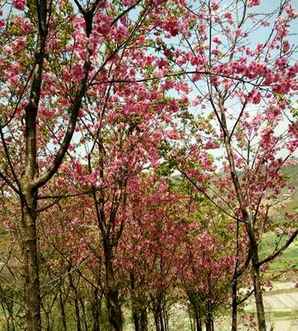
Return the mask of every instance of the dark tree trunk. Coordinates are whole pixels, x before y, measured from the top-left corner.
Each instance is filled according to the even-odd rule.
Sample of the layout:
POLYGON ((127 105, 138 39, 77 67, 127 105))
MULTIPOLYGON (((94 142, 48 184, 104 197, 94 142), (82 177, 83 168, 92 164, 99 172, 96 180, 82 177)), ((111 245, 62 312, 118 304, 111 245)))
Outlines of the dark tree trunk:
POLYGON ((202 326, 202 322, 200 314, 199 309, 197 309, 197 306, 194 310, 194 319, 195 331, 203 331, 202 326))
POLYGON ((206 319, 205 323, 206 329, 206 331, 214 331, 214 323, 212 311, 210 310, 210 306, 209 308, 207 303, 206 319))
POLYGON ((201 304, 199 300, 199 298, 195 292, 188 290, 187 292, 190 303, 191 313, 191 318, 193 319, 194 329, 196 331, 201 331, 203 330, 202 323, 201 308, 201 304))
POLYGON ((207 319, 205 322, 206 331, 214 331, 214 321, 211 319, 207 319))
POLYGON ((100 323, 101 313, 101 297, 99 297, 99 290, 96 288, 94 291, 94 299, 92 309, 93 322, 92 331, 101 331, 100 323))
POLYGON ((206 319, 205 321, 206 331, 214 331, 214 320, 213 316, 212 303, 211 304, 209 297, 206 304, 206 319))
POLYGON ((167 323, 167 318, 165 308, 164 295, 162 294, 157 297, 158 298, 153 298, 152 303, 153 301, 153 311, 155 323, 156 331, 166 331, 168 330, 167 323))
POLYGON ((81 323, 80 312, 80 307, 78 297, 77 289, 74 284, 73 279, 71 274, 69 273, 68 279, 69 278, 70 287, 72 290, 74 294, 75 311, 75 315, 77 327, 77 331, 82 331, 81 323))
POLYGON ((146 309, 142 309, 141 313, 140 314, 140 330, 143 331, 147 331, 148 329, 148 320, 147 311, 146 309))
POLYGON ((147 311, 146 307, 144 303, 145 301, 143 297, 142 300, 138 300, 135 294, 135 289, 136 291, 135 284, 135 278, 133 273, 130 273, 130 278, 131 296, 131 300, 132 316, 134 324, 135 331, 147 331, 148 329, 148 322, 147 311))
POLYGON ((147 313, 145 309, 141 310, 135 311, 133 313, 133 319, 134 323, 135 331, 147 331, 148 329, 148 324, 147 313))
POLYGON ((107 290, 106 296, 108 312, 108 316, 112 331, 122 331, 123 329, 123 321, 121 307, 119 300, 119 293, 118 289, 115 289, 111 288, 107 290))
POLYGON ((155 324, 156 331, 164 331, 163 322, 160 315, 160 312, 154 312, 154 316, 155 324))
POLYGON ((262 288, 261 290, 260 274, 259 267, 255 265, 252 269, 252 275, 253 283, 255 298, 257 314, 258 326, 258 330, 261 331, 266 331, 266 323, 264 307, 263 301, 262 288))
POLYGON ((78 300, 80 304, 82 313, 82 321, 83 319, 82 323, 84 326, 84 330, 87 331, 88 329, 88 319, 86 313, 85 305, 84 301, 79 293, 78 294, 78 300))
POLYGON ((257 315, 258 331, 266 331, 266 323, 264 306, 263 301, 263 297, 261 285, 260 270, 259 264, 258 247, 254 232, 253 225, 249 222, 247 229, 250 242, 250 246, 252 257, 251 259, 252 263, 251 277, 252 277, 254 291, 256 307, 257 315))
POLYGON ((62 292, 60 288, 60 290, 59 298, 60 312, 61 319, 63 330, 63 331, 67 331, 67 324, 66 320, 65 307, 64 302, 62 296, 62 292))
POLYGON ((109 238, 104 238, 104 246, 106 281, 106 291, 105 295, 107 303, 108 315, 109 322, 111 327, 112 331, 123 331, 123 320, 121 306, 119 298, 119 291, 115 283, 115 280, 113 264, 113 249, 111 244, 109 238))
POLYGON ((235 275, 233 280, 232 281, 232 312, 231 310, 232 320, 231 331, 237 331, 238 325, 238 313, 237 294, 237 276, 235 275))

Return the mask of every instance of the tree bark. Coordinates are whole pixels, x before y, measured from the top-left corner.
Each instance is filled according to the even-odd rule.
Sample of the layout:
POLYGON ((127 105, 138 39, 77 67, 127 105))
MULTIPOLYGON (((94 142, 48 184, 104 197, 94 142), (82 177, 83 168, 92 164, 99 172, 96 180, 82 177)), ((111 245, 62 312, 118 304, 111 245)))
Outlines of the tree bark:
POLYGON ((148 325, 147 310, 143 300, 138 300, 135 294, 135 278, 133 273, 130 273, 130 278, 131 296, 131 300, 132 316, 134 324, 135 331, 147 331, 148 329, 148 325))
POLYGON ((192 313, 191 319, 192 317, 194 324, 194 330, 197 331, 201 331, 203 330, 202 323, 201 309, 199 299, 195 292, 188 290, 187 292, 190 303, 190 306, 192 313))
MULTIPOLYGON (((76 321, 77 327, 77 331, 82 331, 81 322, 80 312, 80 308, 79 304, 77 288, 75 287, 71 273, 68 274, 68 275, 70 286, 70 287, 73 291, 74 295, 75 311, 76 321)), ((70 271, 71 267, 71 265, 69 268, 70 271)))
POLYGON ((167 331, 168 328, 167 327, 166 315, 164 307, 164 298, 163 293, 156 298, 153 298, 153 311, 155 323, 156 331, 167 331))
POLYGON ((41 305, 40 284, 39 275, 38 244, 36 224, 37 216, 36 211, 37 202, 36 198, 37 192, 32 193, 29 186, 26 193, 26 205, 23 209, 22 236, 22 244, 24 263, 24 278, 25 282, 24 285, 26 317, 26 331, 41 331, 41 314, 40 309, 41 305))
POLYGON ((214 331, 214 321, 213 317, 212 308, 211 304, 209 300, 207 300, 206 307, 206 322, 205 320, 206 331, 214 331))
POLYGON ((119 298, 119 290, 115 284, 115 280, 113 264, 113 249, 110 243, 108 238, 104 238, 104 250, 106 278, 106 291, 105 296, 107 301, 108 317, 109 321, 112 331, 123 331, 123 320, 121 306, 119 298))
POLYGON ((107 290, 106 296, 108 312, 108 316, 112 331, 122 331, 123 329, 123 321, 121 307, 119 300, 119 293, 118 289, 112 288, 111 288, 107 290))
POLYGON ((92 331, 101 331, 100 323, 101 311, 101 298, 99 298, 99 291, 97 287, 94 291, 93 296, 94 294, 94 299, 92 309, 93 322, 92 331))
POLYGON ((136 331, 147 331, 148 329, 148 324, 147 313, 146 309, 141 309, 139 310, 137 309, 133 311, 133 319, 135 330, 136 331))
POLYGON ((266 323, 264 306, 263 301, 263 297, 261 285, 260 270, 259 264, 258 247, 253 227, 250 220, 249 221, 247 227, 251 252, 251 256, 252 266, 251 275, 253 283, 257 315, 258 331, 266 331, 266 323))
POLYGON ((60 287, 59 300, 59 302, 61 318, 63 329, 63 331, 67 331, 67 324, 66 320, 65 307, 64 302, 62 296, 62 291, 60 287))
POLYGON ((202 326, 202 322, 199 310, 198 311, 197 306, 194 310, 194 319, 195 331, 203 331, 202 326))
POLYGON ((231 331, 237 331, 238 325, 238 313, 237 294, 237 285, 238 281, 237 279, 237 275, 234 275, 234 277, 232 281, 232 312, 231 310, 232 320, 231 331))

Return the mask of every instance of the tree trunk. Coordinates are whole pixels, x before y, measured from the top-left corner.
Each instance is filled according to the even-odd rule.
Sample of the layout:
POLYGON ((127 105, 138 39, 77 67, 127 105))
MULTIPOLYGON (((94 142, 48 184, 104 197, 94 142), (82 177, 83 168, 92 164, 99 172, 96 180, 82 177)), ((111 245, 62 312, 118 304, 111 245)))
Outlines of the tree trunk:
POLYGON ((202 326, 202 322, 199 310, 197 307, 194 310, 194 319, 195 331, 203 331, 202 326))
POLYGON ((206 331, 214 331, 214 323, 213 319, 207 319, 205 322, 206 331))
POLYGON ((62 296, 62 291, 60 287, 59 300, 60 309, 61 319, 62 323, 63 331, 67 331, 67 326, 65 310, 64 302, 62 296))
POLYGON ((113 331, 122 331, 123 329, 123 321, 121 307, 119 300, 119 293, 118 289, 115 289, 111 288, 107 290, 106 295, 109 322, 113 331))
POLYGON ((214 323, 212 309, 212 303, 211 305, 210 300, 207 300, 206 307, 206 322, 205 320, 206 331, 214 331, 214 323))
POLYGON ((113 255, 112 246, 111 246, 108 238, 105 238, 104 241, 105 266, 106 276, 106 291, 105 295, 107 302, 108 318, 112 331, 123 331, 123 320, 121 306, 119 298, 119 291, 115 283, 115 279, 113 265, 113 255))
POLYGON ((82 325, 84 325, 84 330, 87 331, 88 329, 88 320, 86 312, 85 305, 84 301, 79 293, 78 294, 78 300, 80 304, 82 313, 82 325))
POLYGON ((136 331, 147 331, 148 329, 148 322, 147 313, 146 309, 142 308, 144 309, 135 309, 133 312, 133 319, 135 330, 136 331))
POLYGON ((266 323, 264 306, 263 301, 263 297, 261 285, 260 272, 259 264, 258 247, 255 236, 253 225, 249 222, 247 229, 250 241, 250 246, 252 257, 251 262, 252 260, 252 266, 251 275, 253 283, 255 299, 257 315, 258 331, 266 331, 266 323))
POLYGON ((167 324, 165 311, 164 306, 164 299, 163 295, 159 295, 157 298, 153 298, 153 311, 156 329, 156 331, 167 331, 167 324))
POLYGON ((25 296, 26 318, 26 331, 41 331, 41 315, 40 311, 41 303, 39 269, 37 237, 36 222, 37 216, 35 211, 36 209, 36 194, 32 194, 29 189, 26 195, 26 205, 23 209, 24 212, 22 226, 23 234, 22 243, 24 262, 25 296))
POLYGON ((234 277, 232 281, 232 312, 231 310, 232 320, 231 331, 237 331, 238 325, 238 318, 237 320, 238 315, 238 311, 237 296, 237 277, 235 274, 234 277))
POLYGON ((191 318, 193 319, 194 326, 194 330, 197 331, 203 331, 202 324, 201 310, 199 298, 196 294, 196 293, 190 290, 187 291, 187 292, 190 303, 191 310, 192 314, 191 318))
POLYGON ((145 301, 142 297, 142 300, 138 300, 138 299, 135 294, 135 278, 133 273, 130 273, 130 278, 131 296, 131 300, 132 316, 134 324, 135 331, 147 331, 148 329, 148 322, 146 305, 144 303, 145 301))
POLYGON ((252 269, 252 273, 253 283, 255 298, 257 314, 258 326, 258 330, 261 331, 266 331, 266 323, 264 307, 263 301, 262 288, 261 290, 260 274, 259 267, 255 265, 252 269))
POLYGON ((156 331, 164 331, 163 326, 162 319, 161 321, 159 312, 154 312, 154 316, 155 324, 156 331))
POLYGON ((140 314, 140 330, 143 331, 147 331, 148 329, 148 322, 147 311, 146 309, 142 309, 141 313, 140 314))
POLYGON ((101 309, 101 298, 99 298, 99 290, 96 288, 94 291, 94 299, 92 309, 93 322, 92 331, 101 331, 100 325, 101 309))
MULTIPOLYGON (((77 288, 75 287, 71 273, 68 274, 68 275, 70 286, 74 293, 75 313, 77 326, 77 331, 82 331, 81 322, 80 313, 80 309, 78 297, 77 288)), ((71 268, 71 266, 69 266, 69 271, 71 268)))

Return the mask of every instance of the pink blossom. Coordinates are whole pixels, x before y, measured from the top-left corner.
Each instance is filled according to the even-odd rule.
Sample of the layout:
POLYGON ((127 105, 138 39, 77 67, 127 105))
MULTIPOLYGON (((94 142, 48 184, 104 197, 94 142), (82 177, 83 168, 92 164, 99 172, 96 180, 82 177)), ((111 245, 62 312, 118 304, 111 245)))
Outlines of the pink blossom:
POLYGON ((232 20, 232 16, 231 12, 225 12, 224 15, 224 17, 228 19, 228 20, 232 20))
POLYGON ((98 33, 105 35, 107 35, 110 31, 112 27, 112 19, 110 16, 102 14, 103 13, 98 13, 95 17, 94 24, 95 22, 95 27, 98 33))
POLYGON ((84 76, 84 71, 82 65, 78 64, 74 64, 71 71, 72 77, 75 81, 80 81, 84 76))
POLYGON ((254 90, 250 93, 249 97, 250 101, 254 104, 259 104, 261 101, 261 95, 259 91, 255 90, 254 90))
POLYGON ((13 0, 13 2, 12 3, 15 8, 19 10, 24 10, 25 4, 25 0, 13 0))
POLYGON ((217 44, 221 44, 221 40, 217 37, 214 37, 213 40, 213 42, 217 44))
POLYGON ((257 6, 261 4, 261 0, 249 0, 248 4, 250 7, 257 6))

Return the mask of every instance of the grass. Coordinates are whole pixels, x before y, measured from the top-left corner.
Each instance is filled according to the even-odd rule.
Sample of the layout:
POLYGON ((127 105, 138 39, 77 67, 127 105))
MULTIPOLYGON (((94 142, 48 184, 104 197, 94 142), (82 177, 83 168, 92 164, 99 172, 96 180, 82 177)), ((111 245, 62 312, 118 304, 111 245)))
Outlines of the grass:
MULTIPOLYGON (((273 212, 273 218, 282 224, 284 219, 285 211, 292 213, 298 212, 298 165, 292 165, 283 169, 283 173, 288 179, 289 184, 297 190, 292 194, 290 198, 286 203, 286 208, 278 209, 277 207, 273 212)), ((279 272, 289 270, 293 271, 298 270, 298 237, 282 254, 269 264, 268 273, 269 271, 270 276, 277 274, 279 272)), ((281 237, 277 235, 273 232, 270 232, 265 234, 260 247, 261 251, 260 257, 263 258, 273 253, 275 248, 278 243, 278 248, 285 243, 287 239, 287 235, 281 237)), ((295 227, 295 224, 292 226, 295 227)))
MULTIPOLYGON (((269 272, 271 273, 288 270, 298 270, 298 239, 296 239, 281 255, 272 261, 269 265, 269 272)), ((261 251, 261 259, 273 253, 277 243, 279 248, 287 240, 287 236, 283 236, 282 239, 272 232, 265 235, 260 247, 261 251)))

